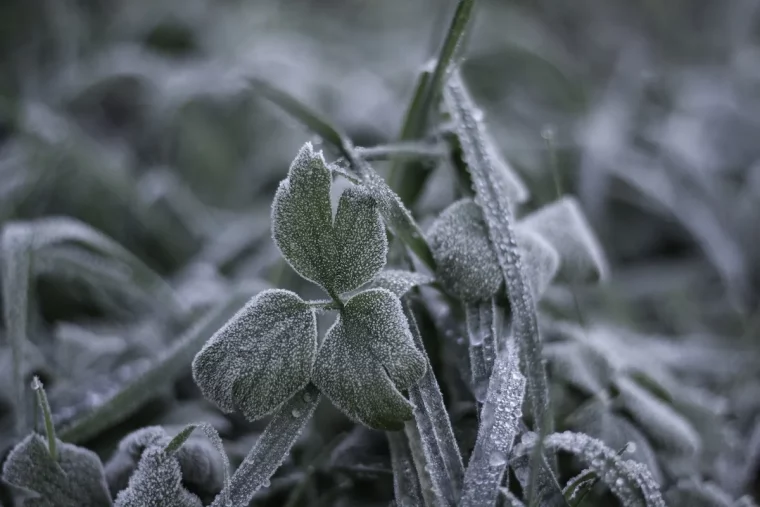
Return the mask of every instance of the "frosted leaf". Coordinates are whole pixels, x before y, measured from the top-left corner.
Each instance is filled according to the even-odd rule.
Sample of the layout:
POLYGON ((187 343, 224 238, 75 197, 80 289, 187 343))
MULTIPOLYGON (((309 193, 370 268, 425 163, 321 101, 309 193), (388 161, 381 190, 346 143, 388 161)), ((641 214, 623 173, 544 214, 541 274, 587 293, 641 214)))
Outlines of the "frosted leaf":
POLYGON ((170 438, 161 426, 150 426, 135 431, 129 434, 120 441, 116 450, 105 465, 105 476, 111 493, 114 497, 118 492, 127 487, 129 479, 136 468, 145 449, 152 447, 161 447, 167 444, 170 438))
POLYGON ((417 286, 431 283, 435 280, 427 275, 421 273, 401 270, 383 270, 372 280, 371 285, 373 287, 383 288, 393 292, 396 296, 400 298, 405 295, 408 291, 417 286))
POLYGON ((315 153, 309 142, 299 152, 291 166, 287 178, 281 182, 272 204, 272 232, 275 243, 291 266, 303 277, 321 285, 331 296, 355 289, 367 282, 384 266, 387 249, 387 240, 375 200, 362 187, 351 187, 344 192, 340 199, 334 222, 330 200, 331 174, 321 153, 315 153))
POLYGON ((201 500, 183 487, 180 464, 175 456, 167 454, 161 447, 151 447, 144 451, 136 470, 129 480, 128 487, 119 493, 115 502, 115 507, 203 507, 201 500))
MULTIPOLYGON (((623 507, 666 507, 660 491, 659 486, 645 466, 630 460, 625 460, 599 440, 582 433, 564 432, 548 435, 543 441, 545 448, 558 449, 571 453, 579 458, 610 490, 620 500, 623 507)), ((529 441, 523 441, 519 453, 529 453, 536 439, 529 441)))
POLYGON ((447 291, 465 301, 478 301, 490 298, 502 286, 503 276, 489 238, 480 208, 471 199, 463 199, 452 204, 441 213, 428 231, 428 241, 436 263, 436 276, 447 291))
POLYGON ((193 359, 193 376, 203 395, 218 405, 221 410, 228 412, 238 410, 251 422, 272 412, 308 383, 316 352, 317 328, 315 311, 295 294, 285 290, 273 289, 262 292, 251 300, 219 330, 209 340, 193 359))
POLYGON ((173 454, 179 464, 184 487, 204 499, 211 500, 221 491, 224 483, 228 481, 229 465, 220 439, 211 426, 205 424, 188 426, 172 440, 163 427, 153 426, 140 429, 126 436, 119 444, 117 449, 105 465, 106 478, 113 497, 128 486, 128 482, 146 449, 155 448, 165 449, 172 444, 176 447, 173 454), (190 434, 198 425, 208 434, 208 440, 201 438, 192 438, 190 434))
POLYGON ((623 405, 646 434, 650 436, 654 442, 668 449, 681 453, 692 455, 698 452, 701 446, 701 440, 698 434, 690 422, 666 403, 628 377, 617 377, 615 382, 619 392, 619 398, 623 405))
POLYGON ((552 376, 562 380, 591 395, 595 395, 606 390, 612 382, 614 371, 608 360, 595 348, 582 342, 567 341, 547 343, 544 349, 544 354, 549 363, 552 376))
POLYGON ((370 289, 349 299, 337 320, 327 333, 318 353, 312 382, 339 408, 350 417, 372 428, 388 430, 401 430, 404 422, 413 418, 412 406, 399 391, 416 384, 425 372, 426 366, 424 355, 416 348, 399 299, 386 289, 370 289))
POLYGON ((563 280, 580 281, 595 281, 605 279, 609 269, 602 249, 577 200, 571 197, 563 197, 557 201, 541 208, 523 218, 517 227, 518 230, 530 230, 540 235, 556 249, 560 256, 561 260, 559 275, 563 280))
POLYGON ((525 377, 520 373, 517 347, 516 343, 512 342, 498 355, 481 414, 481 423, 475 445, 465 474, 464 485, 460 506, 467 507, 486 505, 493 505, 496 501, 514 439, 517 433, 522 413, 522 405, 525 392, 525 377))
POLYGON ((334 225, 334 242, 336 253, 334 261, 334 274, 330 289, 339 294, 359 287, 373 278, 385 265, 388 245, 386 233, 377 208, 375 199, 366 191, 360 187, 348 187, 340 197, 334 225))
POLYGON ((647 466, 655 479, 661 483, 662 476, 657 459, 649 441, 640 430, 625 418, 611 411, 610 407, 600 400, 591 400, 575 411, 566 421, 572 430, 585 433, 604 442, 609 447, 613 449, 622 449, 627 446, 627 451, 624 456, 647 466))
POLYGON ((498 336, 501 332, 499 315, 501 311, 496 305, 494 299, 483 302, 465 304, 466 325, 469 342, 469 353, 471 373, 471 385, 476 399, 480 402, 485 401, 486 395, 496 356, 498 336))
POLYGON ((44 439, 36 434, 30 434, 12 450, 4 464, 2 478, 9 484, 32 492, 35 497, 25 500, 21 505, 32 507, 102 507, 111 505, 111 498, 106 484, 102 465, 97 455, 91 451, 57 440, 57 460, 53 460, 44 439))
POLYGON ((561 488, 546 456, 540 454, 534 466, 532 457, 530 453, 521 452, 521 448, 532 443, 538 437, 534 432, 524 431, 520 440, 520 443, 513 447, 513 452, 510 458, 509 464, 513 471, 514 475, 524 492, 529 492, 531 488, 531 481, 535 481, 535 499, 541 507, 568 507, 561 488))
POLYGON ((534 297, 538 302, 559 271, 561 261, 560 256, 552 245, 541 236, 527 229, 522 229, 518 227, 515 232, 522 258, 524 262, 527 280, 531 287, 534 297))

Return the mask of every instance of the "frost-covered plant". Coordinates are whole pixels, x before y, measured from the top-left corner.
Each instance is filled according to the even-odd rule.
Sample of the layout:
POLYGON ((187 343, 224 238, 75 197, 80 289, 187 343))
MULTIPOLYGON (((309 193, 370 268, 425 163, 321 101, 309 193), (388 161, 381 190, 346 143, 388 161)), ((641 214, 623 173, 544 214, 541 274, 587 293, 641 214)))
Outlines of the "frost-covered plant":
MULTIPOLYGON (((399 391, 412 387, 425 374, 426 364, 423 353, 416 347, 398 295, 386 288, 371 288, 350 294, 373 280, 385 264, 387 249, 385 230, 375 200, 369 192, 359 185, 346 189, 341 196, 334 217, 330 200, 332 173, 322 155, 307 142, 293 161, 287 177, 279 186, 272 207, 272 229, 274 241, 287 261, 299 275, 319 285, 330 297, 330 301, 305 301, 293 292, 279 289, 264 291, 252 299, 209 340, 193 361, 193 375, 203 394, 226 412, 239 411, 251 422, 274 412, 282 413, 289 400, 303 401, 307 408, 292 408, 292 418, 314 409, 319 397, 309 385, 313 384, 349 417, 370 427, 387 430, 401 430, 405 421, 413 418, 413 406, 399 391), (339 316, 318 347, 316 313, 328 309, 338 310, 339 316)), ((401 292, 417 283, 418 277, 393 273, 374 281, 401 292)), ((287 430, 272 423, 271 432, 287 430)), ((271 455, 267 460, 281 460, 283 456, 271 455)), ((302 427, 295 426, 293 439, 302 427)), ((246 480, 239 469, 235 476, 246 480)), ((253 449, 260 453, 268 449, 253 449)))

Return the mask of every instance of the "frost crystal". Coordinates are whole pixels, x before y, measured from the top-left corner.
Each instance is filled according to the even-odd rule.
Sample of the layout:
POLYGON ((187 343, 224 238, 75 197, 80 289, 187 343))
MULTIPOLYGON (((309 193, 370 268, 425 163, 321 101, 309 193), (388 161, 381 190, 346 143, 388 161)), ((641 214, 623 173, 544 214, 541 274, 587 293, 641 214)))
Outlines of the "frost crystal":
POLYGON ((24 501, 22 505, 29 507, 102 507, 111 505, 111 498, 106 484, 102 465, 97 455, 91 451, 61 441, 57 442, 58 455, 57 460, 53 460, 44 439, 40 435, 32 434, 27 437, 11 451, 3 467, 2 479, 12 486, 33 492, 37 496, 24 501))
POLYGON ((247 304, 210 339, 196 356, 193 362, 193 375, 204 396, 215 403, 225 412, 231 412, 237 409, 249 420, 256 420, 272 412, 309 382, 316 351, 317 328, 315 312, 295 294, 284 290, 274 289, 260 293, 247 304))
POLYGON ((202 507, 202 501, 183 487, 180 465, 177 458, 166 453, 160 447, 153 447, 146 450, 143 454, 137 469, 130 479, 128 487, 119 493, 116 499, 115 507, 202 507))
POLYGON ((412 406, 398 390, 408 388, 418 382, 426 370, 426 362, 422 353, 416 348, 399 299, 390 291, 383 289, 370 289, 349 299, 337 320, 328 332, 318 352, 313 381, 330 400, 350 417, 372 428, 388 430, 401 430, 404 422, 413 418, 412 406))
POLYGON ((387 240, 375 199, 363 187, 350 187, 341 196, 334 222, 330 200, 331 174, 321 153, 316 153, 308 142, 300 151, 291 166, 287 178, 279 186, 272 205, 272 225, 273 239, 285 258, 301 276, 320 285, 333 296, 355 289, 372 279, 384 267, 387 250, 387 240))

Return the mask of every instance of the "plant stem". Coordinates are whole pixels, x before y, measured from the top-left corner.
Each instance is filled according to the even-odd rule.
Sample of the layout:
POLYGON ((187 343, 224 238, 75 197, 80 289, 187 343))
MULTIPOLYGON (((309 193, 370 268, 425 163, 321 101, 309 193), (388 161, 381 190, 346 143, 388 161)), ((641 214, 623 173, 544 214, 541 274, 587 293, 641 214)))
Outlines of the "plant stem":
POLYGON ((232 477, 229 486, 216 497, 211 507, 247 507, 257 490, 268 485, 271 477, 287 456, 306 424, 310 419, 320 400, 320 392, 313 384, 309 384, 295 395, 277 411, 265 430, 232 477))

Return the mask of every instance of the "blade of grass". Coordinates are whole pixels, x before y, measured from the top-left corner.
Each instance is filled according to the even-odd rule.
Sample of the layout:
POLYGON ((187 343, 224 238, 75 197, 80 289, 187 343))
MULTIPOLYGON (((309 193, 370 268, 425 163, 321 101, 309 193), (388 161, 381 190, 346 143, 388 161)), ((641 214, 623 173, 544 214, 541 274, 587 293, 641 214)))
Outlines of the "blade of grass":
MULTIPOLYGON (((432 72, 426 69, 419 75, 412 100, 405 116, 399 139, 399 141, 409 141, 421 139, 427 132, 432 111, 440 97, 443 86, 457 51, 467 30, 476 0, 460 0, 436 60, 432 72)), ((397 161, 391 168, 388 180, 392 189, 397 192, 403 202, 411 207, 419 196, 432 169, 418 162, 409 162, 397 161)))
POLYGON ((423 506, 423 501, 421 487, 415 468, 409 444, 403 432, 386 432, 390 450, 393 473, 394 495, 397 505, 402 506, 423 506))
POLYGON ((508 191, 503 180, 495 169, 486 141, 487 131, 477 112, 477 108, 458 71, 452 74, 445 89, 445 102, 454 122, 456 131, 463 149, 463 154, 472 178, 476 201, 482 209, 490 238, 494 246, 506 284, 507 294, 513 313, 513 333, 520 346, 523 355, 528 383, 528 391, 534 425, 538 428, 547 428, 550 433, 552 421, 548 413, 548 388, 545 368, 542 360, 541 343, 538 326, 536 303, 532 294, 517 242, 514 228, 515 220, 508 197, 508 191))
POLYGON ((297 393, 277 411, 256 443, 231 478, 229 487, 225 488, 215 499, 210 507, 247 507, 257 490, 268 485, 271 477, 283 461, 314 412, 320 400, 321 394, 313 384, 309 385, 297 393))
MULTIPOLYGON (((462 459, 442 396, 426 353, 427 369, 425 374, 418 384, 409 389, 410 399, 415 406, 414 414, 421 439, 422 449, 426 457, 428 472, 434 488, 440 494, 441 505, 455 506, 461 492, 464 472, 462 459)), ((416 345, 421 351, 425 351, 421 335, 411 308, 406 302, 403 307, 416 345)))
POLYGON ((57 447, 56 436, 51 414, 50 406, 42 382, 35 376, 32 382, 32 388, 35 392, 38 404, 42 412, 45 426, 45 430, 48 442, 49 453, 53 461, 57 461, 57 447))

